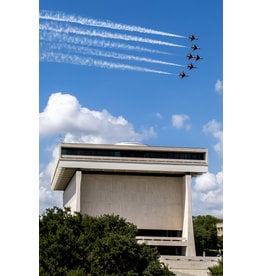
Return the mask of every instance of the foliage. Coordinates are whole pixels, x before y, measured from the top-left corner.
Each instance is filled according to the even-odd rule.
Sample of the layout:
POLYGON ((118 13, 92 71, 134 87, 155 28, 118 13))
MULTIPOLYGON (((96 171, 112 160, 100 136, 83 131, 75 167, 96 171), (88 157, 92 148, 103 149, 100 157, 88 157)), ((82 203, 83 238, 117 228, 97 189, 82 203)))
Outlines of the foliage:
POLYGON ((220 250, 222 254, 223 251, 223 235, 218 237, 217 245, 219 249, 219 252, 220 250))
POLYGON ((216 252, 223 247, 223 239, 218 237, 217 234, 216 223, 221 222, 222 220, 209 215, 205 215, 207 216, 201 216, 193 217, 194 236, 195 240, 196 252, 197 255, 202 255, 204 250, 206 252, 212 252, 209 250, 215 250, 216 252))
POLYGON ((212 266, 214 267, 210 267, 208 268, 210 275, 211 276, 222 276, 223 274, 223 259, 220 259, 218 265, 212 266))
POLYGON ((58 275, 79 276, 90 274, 93 276, 108 275, 124 275, 128 276, 141 275, 175 275, 166 268, 166 266, 160 263, 157 250, 143 244, 138 244, 135 239, 137 231, 136 226, 126 221, 118 216, 110 215, 106 215, 98 217, 92 217, 78 213, 71 214, 69 208, 62 209, 55 207, 46 210, 45 214, 39 218, 39 267, 40 275, 46 276, 50 275, 54 276, 58 275))

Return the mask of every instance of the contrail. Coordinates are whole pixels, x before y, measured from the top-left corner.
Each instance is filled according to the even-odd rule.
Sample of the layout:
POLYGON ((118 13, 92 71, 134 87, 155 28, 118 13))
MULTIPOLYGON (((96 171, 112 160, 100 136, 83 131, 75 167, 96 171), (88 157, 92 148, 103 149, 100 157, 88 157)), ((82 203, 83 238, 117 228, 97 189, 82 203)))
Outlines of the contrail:
POLYGON ((40 54, 40 61, 52 62, 63 63, 67 63, 86 66, 90 66, 104 68, 111 69, 128 70, 153 73, 161 74, 172 75, 172 74, 168 72, 155 70, 147 68, 135 66, 125 65, 127 64, 114 63, 100 60, 96 60, 91 58, 86 58, 80 57, 76 55, 71 55, 59 53, 49 52, 45 52, 40 54))
POLYGON ((144 52, 162 54, 170 55, 171 53, 166 52, 153 49, 145 48, 146 47, 135 46, 128 44, 110 41, 111 40, 99 39, 93 39, 81 36, 82 35, 72 35, 64 33, 60 33, 49 31, 41 31, 39 35, 39 39, 43 41, 49 41, 51 42, 55 40, 59 42, 64 42, 74 44, 78 44, 87 46, 91 46, 103 48, 108 48, 119 49, 129 51, 144 52))
POLYGON ((117 33, 113 33, 104 31, 90 30, 82 30, 78 28, 70 26, 67 25, 62 27, 57 24, 53 24, 47 23, 49 24, 40 24, 40 27, 39 25, 40 30, 46 30, 55 32, 70 33, 78 35, 94 36, 113 39, 123 40, 130 41, 134 41, 143 43, 154 44, 169 46, 174 47, 181 47, 186 48, 185 46, 178 44, 171 43, 163 41, 140 37, 117 33))
POLYGON ((72 23, 75 23, 83 25, 90 26, 106 28, 125 31, 136 32, 151 34, 165 36, 183 38, 185 38, 185 36, 164 32, 159 31, 142 27, 123 24, 111 22, 112 21, 104 21, 88 18, 84 18, 79 16, 69 15, 59 12, 53 12, 45 10, 41 11, 40 12, 40 19, 50 20, 57 21, 72 23))
POLYGON ((78 46, 68 44, 60 43, 45 43, 41 45, 46 47, 50 50, 67 50, 75 52, 80 54, 84 54, 98 56, 102 57, 118 59, 125 60, 129 60, 142 62, 155 63, 164 65, 179 66, 184 66, 179 64, 159 60, 142 57, 131 55, 122 54, 114 52, 103 51, 95 49, 92 49, 88 47, 78 46))

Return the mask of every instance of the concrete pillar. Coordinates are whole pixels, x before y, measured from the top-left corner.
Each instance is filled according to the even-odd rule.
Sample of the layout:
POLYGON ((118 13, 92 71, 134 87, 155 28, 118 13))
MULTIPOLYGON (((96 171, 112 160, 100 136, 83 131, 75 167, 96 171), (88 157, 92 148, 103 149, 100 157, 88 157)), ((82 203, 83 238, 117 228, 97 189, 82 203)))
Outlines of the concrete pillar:
POLYGON ((187 246, 185 252, 185 256, 196 256, 195 248, 194 235, 193 229, 192 210, 191 187, 191 175, 185 175, 184 178, 184 213, 183 228, 183 232, 182 237, 186 238, 187 242, 187 246))
POLYGON ((81 187, 82 173, 79 169, 75 174, 76 174, 76 210, 74 211, 79 212, 80 212, 81 208, 80 202, 81 198, 81 187))

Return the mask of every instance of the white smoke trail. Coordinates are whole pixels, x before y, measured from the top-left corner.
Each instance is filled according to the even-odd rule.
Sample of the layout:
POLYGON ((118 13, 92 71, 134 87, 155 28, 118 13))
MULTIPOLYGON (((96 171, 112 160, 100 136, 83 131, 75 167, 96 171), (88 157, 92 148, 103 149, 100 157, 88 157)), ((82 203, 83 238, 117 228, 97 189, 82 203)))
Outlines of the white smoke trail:
POLYGON ((63 63, 67 63, 86 66, 90 66, 103 68, 112 69, 127 70, 145 72, 161 74, 171 75, 171 73, 163 71, 160 71, 148 68, 135 66, 132 66, 124 64, 114 63, 100 60, 96 60, 91 58, 86 58, 80 57, 76 55, 70 55, 61 53, 47 52, 42 52, 40 56, 40 61, 51 62, 63 63))
POLYGON ((135 46, 128 44, 110 41, 111 40, 99 39, 93 39, 77 35, 72 35, 64 33, 60 33, 49 31, 41 31, 39 35, 39 39, 43 41, 47 41, 51 42, 53 41, 64 42, 73 44, 77 44, 102 48, 109 48, 125 50, 129 51, 144 52, 162 54, 170 55, 171 53, 166 52, 153 49, 145 48, 146 47, 135 46))
POLYGON ((163 41, 140 37, 117 33, 113 33, 104 31, 90 30, 84 30, 74 27, 71 26, 67 24, 64 26, 59 26, 59 24, 52 24, 48 23, 46 24, 40 24, 39 28, 41 29, 39 30, 46 30, 55 32, 70 33, 78 35, 94 36, 99 37, 114 39, 122 40, 139 42, 143 43, 154 44, 169 46, 174 47, 179 47, 186 48, 185 46, 178 44, 171 43, 163 41))
POLYGON ((104 21, 88 18, 84 18, 79 16, 69 15, 59 12, 54 12, 43 10, 44 11, 40 11, 40 19, 50 20, 57 21, 72 23, 75 23, 83 25, 90 26, 106 28, 118 30, 128 31, 133 32, 137 32, 150 34, 166 36, 172 37, 185 38, 185 36, 164 32, 159 31, 142 27, 123 24, 111 22, 112 21, 104 21))
POLYGON ((48 48, 48 50, 66 50, 72 52, 72 51, 79 54, 87 55, 91 55, 103 57, 110 58, 125 60, 129 60, 143 62, 153 63, 165 65, 178 66, 184 66, 179 64, 158 60, 138 56, 122 54, 114 52, 103 51, 95 49, 92 49, 88 47, 79 46, 61 43, 42 43, 39 45, 44 48, 48 48))

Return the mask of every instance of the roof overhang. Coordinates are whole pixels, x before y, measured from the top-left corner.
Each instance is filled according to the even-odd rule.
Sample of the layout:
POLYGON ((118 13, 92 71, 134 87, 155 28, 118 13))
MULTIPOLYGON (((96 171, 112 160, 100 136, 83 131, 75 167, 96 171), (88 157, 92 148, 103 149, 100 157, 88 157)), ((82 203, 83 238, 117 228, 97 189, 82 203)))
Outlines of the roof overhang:
POLYGON ((52 190, 64 190, 67 186, 74 173, 78 170, 89 172, 128 173, 141 174, 176 174, 185 175, 183 174, 199 175, 208 172, 207 154, 207 150, 198 148, 183 148, 159 147, 120 145, 105 145, 83 144, 60 144, 59 157, 52 177, 51 186, 52 190), (68 155, 62 154, 62 149, 66 148, 89 149, 99 149, 130 150, 149 151, 192 152, 203 153, 205 157, 204 160, 169 159, 155 158, 120 157, 112 156, 92 156, 68 155))

